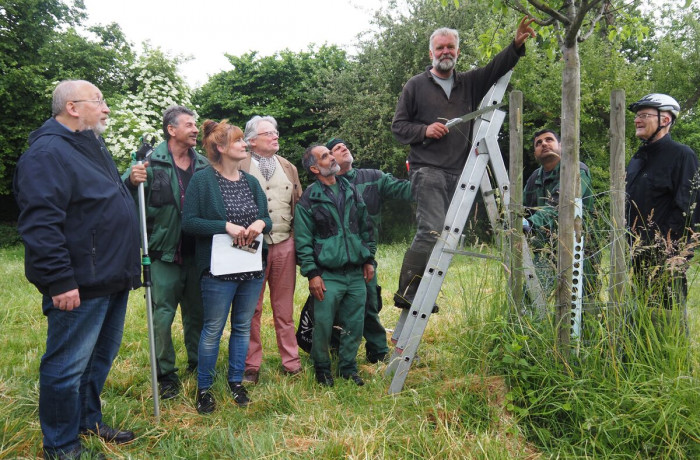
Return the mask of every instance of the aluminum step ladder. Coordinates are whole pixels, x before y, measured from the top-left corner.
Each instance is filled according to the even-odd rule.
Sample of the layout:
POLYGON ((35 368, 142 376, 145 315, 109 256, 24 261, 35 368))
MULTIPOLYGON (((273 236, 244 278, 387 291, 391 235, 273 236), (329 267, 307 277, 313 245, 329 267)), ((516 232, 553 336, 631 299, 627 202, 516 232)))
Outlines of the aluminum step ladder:
MULTIPOLYGON (((505 118, 505 112, 495 109, 481 114, 474 122, 471 148, 446 216, 444 227, 432 251, 418 288, 411 308, 402 310, 392 338, 397 343, 386 371, 387 376, 394 374, 388 393, 392 395, 401 391, 426 327, 454 253, 488 258, 482 254, 475 254, 460 250, 461 235, 479 189, 482 193, 491 226, 496 230, 503 227, 496 196, 497 194, 503 209, 507 209, 510 197, 508 174, 497 142, 498 134, 505 118), (489 167, 496 182, 495 190, 487 171, 489 167)), ((543 309, 546 302, 544 293, 537 277, 526 240, 523 235, 523 262, 526 288, 535 308, 543 309)), ((478 110, 499 105, 505 94, 512 70, 499 79, 481 101, 478 110)))

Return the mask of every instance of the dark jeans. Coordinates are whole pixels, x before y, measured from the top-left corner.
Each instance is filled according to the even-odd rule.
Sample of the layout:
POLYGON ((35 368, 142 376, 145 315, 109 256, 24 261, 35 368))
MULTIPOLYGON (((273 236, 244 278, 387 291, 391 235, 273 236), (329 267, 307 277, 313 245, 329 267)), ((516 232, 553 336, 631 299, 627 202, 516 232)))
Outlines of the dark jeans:
POLYGON ((422 167, 410 173, 410 178, 413 197, 416 203, 416 210, 417 230, 411 245, 410 250, 426 254, 426 260, 443 228, 447 212, 453 196, 460 174, 453 174, 440 169, 429 167, 422 167))
POLYGON ((44 295, 42 304, 48 323, 46 351, 41 360, 40 377, 39 415, 43 436, 44 449, 50 454, 63 450, 69 450, 79 445, 78 433, 83 430, 94 427, 102 421, 100 395, 114 359, 117 355, 122 338, 128 294, 127 290, 107 296, 82 300, 80 306, 68 312, 55 308, 51 297, 44 295))

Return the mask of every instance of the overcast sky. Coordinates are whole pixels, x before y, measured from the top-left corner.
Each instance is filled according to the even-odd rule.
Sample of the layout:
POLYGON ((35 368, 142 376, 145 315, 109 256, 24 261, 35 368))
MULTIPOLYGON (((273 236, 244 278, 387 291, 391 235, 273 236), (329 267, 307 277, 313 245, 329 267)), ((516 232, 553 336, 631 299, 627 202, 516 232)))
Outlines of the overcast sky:
POLYGON ((192 55, 194 59, 180 67, 183 75, 192 88, 207 81, 207 76, 232 68, 223 54, 241 55, 249 51, 257 51, 262 55, 269 55, 287 48, 295 52, 306 50, 309 44, 336 44, 352 52, 351 45, 355 43, 357 34, 369 30, 372 13, 380 4, 380 0, 278 0, 254 1, 228 0, 204 0, 184 2, 169 0, 84 0, 89 19, 87 25, 115 22, 120 25, 127 38, 140 53, 142 42, 146 40, 172 54, 192 55))

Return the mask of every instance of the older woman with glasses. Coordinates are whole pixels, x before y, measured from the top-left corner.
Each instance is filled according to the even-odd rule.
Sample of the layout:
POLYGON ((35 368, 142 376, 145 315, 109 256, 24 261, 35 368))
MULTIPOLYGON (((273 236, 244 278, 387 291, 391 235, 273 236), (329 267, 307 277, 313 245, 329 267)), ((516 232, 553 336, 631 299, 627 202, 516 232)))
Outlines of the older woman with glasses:
MULTIPOLYGON (((254 242, 260 233, 268 233, 272 225, 268 212, 266 196, 256 178, 238 169, 240 161, 247 157, 246 146, 241 129, 230 124, 225 120, 219 123, 207 119, 202 125, 203 141, 211 166, 195 174, 187 190, 183 215, 183 230, 196 236, 196 254, 198 266, 202 273, 201 285, 204 313, 203 328, 199 345, 197 409, 201 413, 209 413, 215 410, 215 400, 210 390, 213 383, 221 336, 230 311, 231 323, 231 335, 229 341, 228 383, 235 402, 240 406, 246 406, 250 401, 242 382, 249 339, 251 321, 262 286, 264 269, 260 270, 214 275, 211 270, 212 238, 218 234, 229 234, 233 246, 245 247, 254 242)), ((258 248, 257 255, 264 262, 264 243, 262 248, 258 248)))

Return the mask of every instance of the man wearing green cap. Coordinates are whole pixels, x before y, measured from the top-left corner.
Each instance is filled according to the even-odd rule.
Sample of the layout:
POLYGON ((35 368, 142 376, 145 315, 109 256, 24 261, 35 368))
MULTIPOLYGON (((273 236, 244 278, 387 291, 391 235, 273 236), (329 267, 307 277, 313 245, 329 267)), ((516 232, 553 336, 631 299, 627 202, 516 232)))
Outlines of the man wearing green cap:
MULTIPOLYGON (((332 138, 326 145, 333 155, 340 168, 337 176, 346 178, 350 183, 354 185, 366 204, 368 213, 376 233, 381 226, 381 211, 383 200, 390 199, 411 200, 411 190, 409 181, 396 178, 392 175, 376 169, 352 169, 354 159, 345 142, 338 138, 332 138)), ((375 276, 367 285, 367 298, 365 308, 363 335, 366 341, 366 360, 373 364, 387 357, 388 349, 385 329, 378 318, 381 307, 380 287, 375 276)), ((332 341, 337 345, 337 337, 332 341)))

